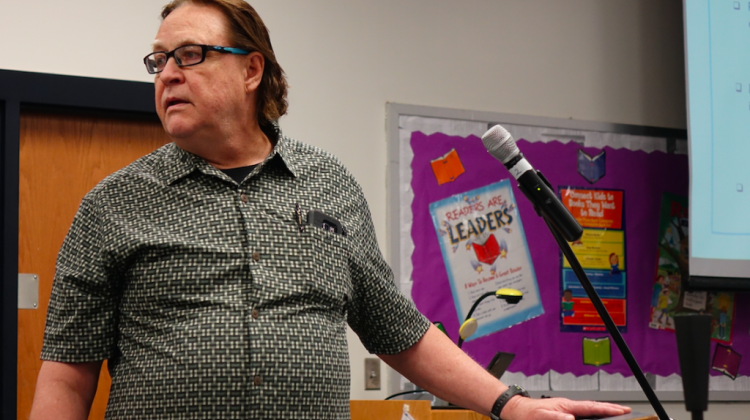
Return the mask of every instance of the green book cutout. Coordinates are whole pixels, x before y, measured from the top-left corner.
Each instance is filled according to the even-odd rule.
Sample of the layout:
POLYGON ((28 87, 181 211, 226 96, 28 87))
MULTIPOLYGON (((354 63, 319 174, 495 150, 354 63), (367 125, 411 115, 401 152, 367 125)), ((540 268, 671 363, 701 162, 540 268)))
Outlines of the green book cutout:
POLYGON ((611 363, 611 345, 609 337, 595 338, 591 338, 583 337, 583 364, 588 365, 599 366, 609 364, 611 363))

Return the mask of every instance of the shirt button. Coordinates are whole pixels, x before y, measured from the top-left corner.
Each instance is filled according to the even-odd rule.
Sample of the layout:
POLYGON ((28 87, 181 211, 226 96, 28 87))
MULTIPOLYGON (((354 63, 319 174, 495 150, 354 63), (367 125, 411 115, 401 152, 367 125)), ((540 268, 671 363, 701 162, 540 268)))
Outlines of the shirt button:
POLYGON ((240 198, 243 203, 247 203, 248 202, 248 198, 246 194, 244 194, 244 193, 240 195, 240 198))
POLYGON ((252 318, 257 319, 259 316, 259 311, 257 309, 253 309, 251 313, 252 318))
POLYGON ((260 253, 256 252, 255 251, 252 255, 252 259, 257 262, 260 258, 260 253))
POLYGON ((262 380, 261 376, 255 376, 253 382, 255 386, 260 386, 262 382, 262 380))

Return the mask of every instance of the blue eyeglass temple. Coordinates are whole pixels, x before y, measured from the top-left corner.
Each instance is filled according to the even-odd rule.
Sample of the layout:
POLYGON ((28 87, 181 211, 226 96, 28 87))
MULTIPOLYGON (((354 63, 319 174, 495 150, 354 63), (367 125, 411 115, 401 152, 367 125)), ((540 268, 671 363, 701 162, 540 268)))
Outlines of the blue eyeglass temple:
POLYGON ((206 46, 209 48, 215 51, 231 53, 232 54, 236 54, 245 55, 250 53, 251 52, 243 49, 230 47, 212 46, 206 46))

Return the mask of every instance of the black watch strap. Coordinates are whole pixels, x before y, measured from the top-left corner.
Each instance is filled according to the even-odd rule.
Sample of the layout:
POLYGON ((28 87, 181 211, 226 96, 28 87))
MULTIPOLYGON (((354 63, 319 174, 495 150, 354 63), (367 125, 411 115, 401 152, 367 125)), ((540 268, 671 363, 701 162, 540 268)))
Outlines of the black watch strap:
POLYGON ((510 385, 508 389, 502 394, 498 398, 495 402, 491 410, 490 415, 491 420, 500 420, 500 414, 504 407, 511 398, 516 395, 520 395, 524 397, 529 397, 529 394, 526 390, 519 386, 514 384, 515 385, 510 385))

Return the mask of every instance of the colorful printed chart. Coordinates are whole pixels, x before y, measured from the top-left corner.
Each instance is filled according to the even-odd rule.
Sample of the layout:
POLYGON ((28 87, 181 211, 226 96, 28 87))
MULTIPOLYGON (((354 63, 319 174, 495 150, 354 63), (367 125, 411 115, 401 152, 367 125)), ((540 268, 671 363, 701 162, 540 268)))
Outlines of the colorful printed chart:
MULTIPOLYGON (((627 282, 625 268, 625 234, 623 223, 624 192, 619 190, 607 190, 572 187, 564 187, 560 192, 562 202, 568 208, 584 229, 582 237, 571 244, 572 250, 620 331, 627 332, 627 282)), ((567 260, 562 256, 560 327, 561 332, 606 331, 604 324, 567 260)))

